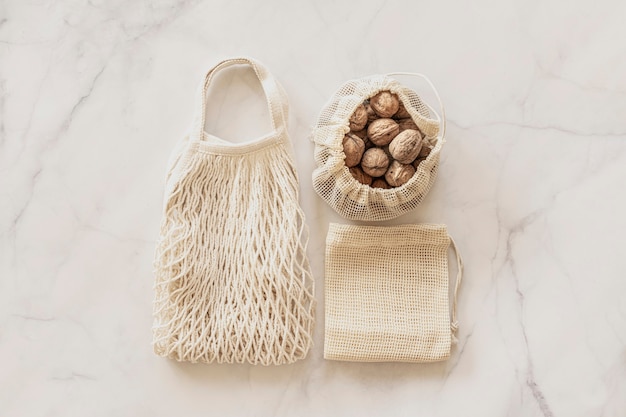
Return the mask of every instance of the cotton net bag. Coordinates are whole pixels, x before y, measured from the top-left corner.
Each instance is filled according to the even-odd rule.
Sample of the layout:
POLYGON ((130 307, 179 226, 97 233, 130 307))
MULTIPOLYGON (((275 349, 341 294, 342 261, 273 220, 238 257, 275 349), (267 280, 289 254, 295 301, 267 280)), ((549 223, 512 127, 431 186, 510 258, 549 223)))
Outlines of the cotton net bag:
POLYGON ((422 224, 411 224, 388 227, 345 225, 331 223, 326 240, 325 279, 325 333, 324 358, 332 360, 370 362, 433 362, 448 359, 458 326, 456 310, 457 296, 462 277, 463 265, 454 242, 448 235, 446 225, 422 224), (449 296, 448 251, 451 244, 456 254, 457 274, 451 301, 449 296))
POLYGON ((445 114, 437 91, 428 78, 421 74, 411 73, 394 73, 385 75, 376 75, 348 81, 336 92, 322 110, 312 133, 312 140, 315 144, 315 159, 317 166, 313 173, 313 186, 319 196, 341 215, 349 220, 380 221, 395 218, 416 208, 422 201, 430 189, 436 177, 445 134, 445 114), (427 158, 419 164, 416 172, 409 181, 397 188, 387 189, 374 188, 360 183, 352 176, 344 162, 345 158, 342 141, 345 135, 350 131, 349 120, 356 108, 366 100, 386 89, 396 94, 423 135, 426 143, 433 147, 427 158), (441 116, 420 98, 417 93, 401 84, 393 77, 400 75, 415 76, 426 81, 433 90, 440 106, 441 116))
POLYGON ((306 254, 307 231, 303 213, 298 203, 299 183, 291 153, 291 145, 287 130, 287 102, 283 90, 263 65, 249 58, 236 58, 221 62, 208 72, 200 87, 190 133, 182 138, 174 152, 168 168, 162 220, 155 258, 155 285, 153 346, 156 354, 180 361, 274 365, 290 363, 305 357, 312 344, 312 328, 314 320, 313 282, 306 254), (273 129, 270 133, 243 144, 232 143, 204 131, 207 90, 216 72, 234 65, 246 65, 253 69, 265 92, 273 129))

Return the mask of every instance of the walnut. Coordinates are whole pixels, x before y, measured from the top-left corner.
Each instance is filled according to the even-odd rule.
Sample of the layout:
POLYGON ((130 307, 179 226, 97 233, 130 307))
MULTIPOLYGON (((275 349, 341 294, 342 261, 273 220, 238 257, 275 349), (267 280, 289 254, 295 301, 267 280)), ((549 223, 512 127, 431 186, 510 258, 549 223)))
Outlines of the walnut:
POLYGON ((365 145, 362 139, 352 133, 348 133, 348 134, 344 136, 343 143, 343 148, 345 156, 345 166, 352 167, 358 165, 362 157, 365 150, 365 145))
POLYGON ((410 118, 411 116, 404 105, 403 101, 399 101, 399 107, 398 111, 392 116, 396 119, 403 119, 410 118))
POLYGON ((399 133, 399 126, 394 120, 387 118, 374 120, 368 127, 368 137, 375 145, 382 146, 389 144, 394 137, 399 133))
POLYGON ((367 150, 375 146, 375 144, 366 136, 363 140, 365 144, 365 150, 367 150))
POLYGON ((420 163, 426 159, 425 157, 418 157, 412 164, 413 166, 416 170, 416 172, 418 168, 420 163))
POLYGON ((430 146, 431 149, 435 147, 437 143, 437 137, 432 137, 428 138, 425 136, 424 135, 424 140, 426 144, 430 146))
POLYGON ((419 130, 418 126, 415 123, 411 118, 405 118, 407 119, 402 119, 398 120, 400 131, 406 130, 408 129, 419 130))
POLYGON ((376 188, 385 189, 389 189, 394 188, 390 186, 384 178, 376 178, 371 185, 371 187, 376 188))
POLYGON ((393 161, 389 167, 385 175, 385 178, 389 185, 396 187, 400 186, 408 182, 415 173, 415 169, 412 165, 408 164, 403 164, 397 161, 393 161))
POLYGON ((351 116, 349 120, 349 126, 352 131, 359 131, 364 129, 367 124, 368 120, 367 113, 365 107, 361 104, 359 104, 355 111, 351 116))
POLYGON ((374 96, 370 98, 370 105, 375 112, 382 118, 388 118, 394 115, 398 111, 399 107, 399 100, 397 96, 389 91, 382 91, 374 96))
POLYGON ((365 140, 367 137, 367 129, 364 128, 364 129, 357 131, 351 131, 351 133, 352 133, 359 137, 365 141, 365 140))
POLYGON ((389 151, 394 159, 404 164, 409 164, 415 160, 419 154, 422 148, 422 135, 418 130, 407 129, 396 136, 389 145, 389 151))
POLYGON ((390 161, 386 153, 382 149, 374 147, 375 148, 368 149, 363 156, 361 163, 361 166, 364 172, 374 177, 378 177, 384 175, 389 165, 390 161))
POLYGON ((433 146, 428 143, 427 144, 427 140, 423 140, 422 143, 422 147, 418 155, 419 158, 424 158, 428 156, 433 148, 433 146))
POLYGON ((389 145, 386 145, 382 147, 379 149, 383 149, 385 153, 386 153, 390 160, 393 160, 393 158, 389 150, 389 145))
POLYGON ((351 174, 356 180, 362 184, 369 185, 372 183, 372 177, 364 172, 363 171, 362 169, 357 166, 354 167, 350 168, 349 169, 349 170, 351 174))
POLYGON ((367 104, 366 102, 365 106, 368 117, 368 123, 370 123, 375 120, 379 118, 379 117, 368 102, 367 104))

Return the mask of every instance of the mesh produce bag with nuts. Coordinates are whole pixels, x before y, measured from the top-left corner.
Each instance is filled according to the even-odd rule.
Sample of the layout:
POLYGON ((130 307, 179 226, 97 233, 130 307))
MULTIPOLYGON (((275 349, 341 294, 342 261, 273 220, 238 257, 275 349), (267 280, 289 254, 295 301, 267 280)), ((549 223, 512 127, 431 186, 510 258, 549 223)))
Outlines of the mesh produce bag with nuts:
MULTIPOLYGON (((417 207, 430 189, 436 176, 445 132, 445 120, 441 117, 412 90, 402 85, 389 74, 371 76, 346 82, 334 95, 323 109, 313 130, 312 139, 315 144, 315 158, 317 166, 313 174, 313 184, 317 193, 343 217, 353 220, 380 221, 395 218, 417 207)), ((432 86, 429 80, 422 75, 397 73, 397 75, 415 75, 423 78, 432 86)))
POLYGON ((447 251, 450 245, 457 250, 444 225, 412 224, 388 227, 331 224, 326 241, 325 280, 325 335, 324 358, 334 360, 372 362, 398 361, 407 362, 432 362, 448 359, 458 325, 456 319, 456 301, 463 268, 461 259, 457 251, 457 277, 453 293, 451 314, 450 307, 447 251))

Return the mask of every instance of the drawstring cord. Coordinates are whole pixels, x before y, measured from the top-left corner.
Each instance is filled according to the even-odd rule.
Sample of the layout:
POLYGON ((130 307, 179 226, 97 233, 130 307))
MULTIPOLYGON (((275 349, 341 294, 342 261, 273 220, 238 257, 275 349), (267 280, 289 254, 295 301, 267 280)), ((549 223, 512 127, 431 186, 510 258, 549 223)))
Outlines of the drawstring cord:
POLYGON ((446 122, 445 109, 437 89, 435 87, 431 80, 423 74, 419 73, 405 72, 394 72, 386 74, 388 76, 412 76, 417 77, 422 79, 430 86, 434 93, 439 105, 440 109, 440 113, 434 110, 431 106, 426 103, 424 103, 436 116, 441 125, 441 139, 445 139, 446 127, 446 122))
POLYGON ((456 333, 458 329, 457 312, 457 300, 459 288, 462 280, 463 273, 464 267, 463 262, 454 239, 450 237, 451 245, 455 252, 457 261, 457 274, 456 281, 454 289, 451 319, 451 330, 453 343, 457 343, 456 333))

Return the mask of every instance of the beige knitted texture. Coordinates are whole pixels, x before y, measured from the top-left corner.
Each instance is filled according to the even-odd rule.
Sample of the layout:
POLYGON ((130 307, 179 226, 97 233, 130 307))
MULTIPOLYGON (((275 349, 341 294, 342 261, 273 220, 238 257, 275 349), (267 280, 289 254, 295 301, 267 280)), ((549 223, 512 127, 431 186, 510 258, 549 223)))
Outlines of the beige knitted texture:
POLYGON ((451 337, 450 308, 448 290, 448 269, 447 252, 450 242, 445 226, 424 224, 382 227, 330 224, 326 242, 325 289, 325 335, 324 358, 334 360, 373 362, 399 361, 406 362, 432 362, 448 359, 451 349, 451 337))
MULTIPOLYGON (((313 282, 306 254, 307 232, 303 214, 298 202, 299 182, 290 152, 290 144, 285 126, 280 90, 261 64, 246 58, 221 62, 216 69, 238 64, 253 65, 266 90, 272 115, 273 133, 243 145, 234 145, 203 132, 204 101, 195 120, 196 129, 179 144, 168 169, 163 217, 155 259, 156 284, 155 289, 153 343, 155 353, 180 361, 259 364, 266 365, 290 363, 305 357, 312 344, 312 328, 314 321, 313 282)), ((200 101, 204 99, 205 85, 200 90, 200 101)))
POLYGON ((429 108, 414 91, 405 87, 389 76, 377 75, 346 82, 334 95, 322 111, 312 134, 312 139, 315 144, 315 158, 317 166, 313 173, 313 184, 316 191, 329 205, 345 218, 354 220, 377 221, 395 218, 417 207, 422 201, 434 182, 437 173, 443 139, 439 137, 440 123, 438 119, 432 117, 429 108), (404 185, 391 189, 379 189, 362 184, 352 177, 344 162, 345 157, 342 144, 345 134, 349 132, 349 118, 359 104, 383 90, 389 90, 398 95, 416 124, 429 142, 436 144, 426 159, 419 164, 416 174, 404 185))

